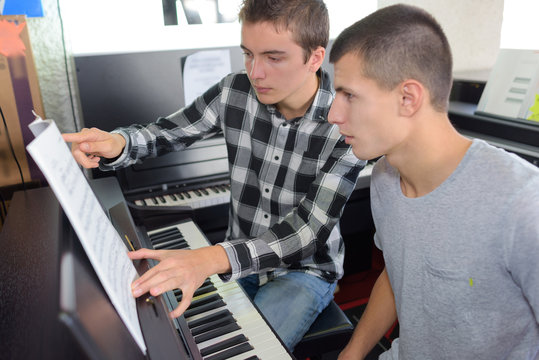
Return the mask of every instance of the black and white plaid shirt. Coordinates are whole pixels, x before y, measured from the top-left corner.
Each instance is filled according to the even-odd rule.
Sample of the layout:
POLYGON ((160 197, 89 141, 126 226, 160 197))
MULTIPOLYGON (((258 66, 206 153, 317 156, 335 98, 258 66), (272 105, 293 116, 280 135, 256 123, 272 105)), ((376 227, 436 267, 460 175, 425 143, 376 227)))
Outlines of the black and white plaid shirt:
POLYGON ((146 126, 136 125, 115 130, 126 137, 127 144, 122 155, 115 162, 100 165, 104 171, 130 165, 143 158, 183 149, 198 140, 222 131, 226 140, 229 163, 231 191, 229 226, 226 241, 220 243, 226 251, 233 271, 221 277, 226 280, 235 279, 254 273, 260 273, 261 284, 272 278, 290 271, 303 271, 330 281, 339 279, 343 272, 344 246, 338 222, 344 206, 353 190, 360 171, 365 164, 357 159, 342 138, 337 127, 328 123, 327 115, 334 96, 328 74, 320 70, 320 87, 311 106, 303 117, 287 121, 273 105, 265 105, 259 102, 245 72, 228 75, 189 106, 146 126))

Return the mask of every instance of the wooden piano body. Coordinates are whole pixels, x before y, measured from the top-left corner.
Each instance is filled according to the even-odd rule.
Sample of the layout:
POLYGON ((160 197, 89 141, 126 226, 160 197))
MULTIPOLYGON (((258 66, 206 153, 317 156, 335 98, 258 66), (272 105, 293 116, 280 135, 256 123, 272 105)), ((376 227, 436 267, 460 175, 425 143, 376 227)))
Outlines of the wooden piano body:
MULTIPOLYGON (((169 320, 168 313, 176 304, 176 295, 171 292, 156 298, 146 295, 137 300, 139 319, 148 350, 146 356, 141 352, 114 309, 102 287, 77 238, 54 195, 48 187, 15 193, 7 220, 0 236, 1 255, 0 264, 0 340, 0 358, 9 359, 209 359, 218 354, 220 350, 210 353, 208 344, 227 337, 228 333, 197 344, 188 326, 193 321, 183 316, 174 320, 169 320)), ((256 330, 252 331, 240 321, 241 328, 230 335, 245 334, 252 349, 235 357, 221 357, 236 359, 255 358, 253 354, 265 354, 269 351, 275 359, 291 359, 292 357, 253 306, 244 295, 241 306, 230 301, 221 309, 231 310, 237 319, 243 316, 238 309, 255 310, 256 314, 249 314, 250 323, 256 323, 256 330), (263 334, 263 339, 256 339, 258 331, 263 334)), ((119 233, 128 234, 137 247, 148 246, 145 229, 134 225, 115 177, 93 180, 91 185, 119 233)), ((218 288, 210 294, 214 297, 231 289, 218 288)), ((146 261, 136 264, 139 271, 144 271, 149 265, 146 261)), ((239 286, 235 291, 234 298, 241 297, 239 286)), ((227 299, 231 299, 230 295, 222 295, 227 299)))

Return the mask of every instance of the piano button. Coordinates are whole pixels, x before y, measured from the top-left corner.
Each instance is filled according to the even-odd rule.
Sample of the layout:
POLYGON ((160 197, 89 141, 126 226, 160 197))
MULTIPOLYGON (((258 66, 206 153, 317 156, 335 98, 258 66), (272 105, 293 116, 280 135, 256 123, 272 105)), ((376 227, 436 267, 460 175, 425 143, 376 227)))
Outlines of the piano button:
POLYGON ((205 304, 200 306, 193 309, 189 309, 185 311, 184 316, 186 318, 203 313, 207 311, 222 307, 226 305, 224 301, 220 299, 207 304, 205 304))
POLYGON ((205 316, 198 319, 192 320, 187 322, 189 328, 192 329, 206 324, 211 322, 216 321, 230 317, 232 317, 232 313, 227 309, 224 309, 219 311, 205 316))
MULTIPOLYGON (((206 341, 231 333, 240 329, 240 327, 237 323, 233 323, 233 324, 226 325, 215 329, 213 329, 203 334, 194 337, 196 344, 200 344, 206 341)), ((203 348, 201 351, 202 352, 203 348)))

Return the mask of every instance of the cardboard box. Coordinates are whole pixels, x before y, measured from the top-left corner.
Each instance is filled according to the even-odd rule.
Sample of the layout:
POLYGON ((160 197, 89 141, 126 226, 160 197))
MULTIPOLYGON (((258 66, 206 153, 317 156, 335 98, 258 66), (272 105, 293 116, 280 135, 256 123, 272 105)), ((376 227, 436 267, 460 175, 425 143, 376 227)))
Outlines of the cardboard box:
POLYGON ((25 182, 42 179, 42 175, 37 166, 26 153, 25 146, 34 138, 27 126, 34 118, 32 110, 41 116, 45 118, 37 74, 29 38, 26 19, 24 15, 15 15, 11 16, 0 16, 0 105, 5 121, 0 118, 0 187, 22 183, 21 171, 25 182), (14 153, 19 165, 15 162, 14 153), (13 148, 12 152, 10 142, 13 148))

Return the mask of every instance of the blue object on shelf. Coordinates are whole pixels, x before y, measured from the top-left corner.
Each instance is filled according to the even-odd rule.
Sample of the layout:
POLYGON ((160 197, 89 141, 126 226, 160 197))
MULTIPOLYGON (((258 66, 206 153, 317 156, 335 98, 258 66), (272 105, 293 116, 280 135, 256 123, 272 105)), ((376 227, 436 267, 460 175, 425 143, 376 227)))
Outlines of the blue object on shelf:
POLYGON ((25 15, 28 17, 43 17, 43 8, 41 0, 4 0, 4 6, 1 12, 2 15, 25 15))

